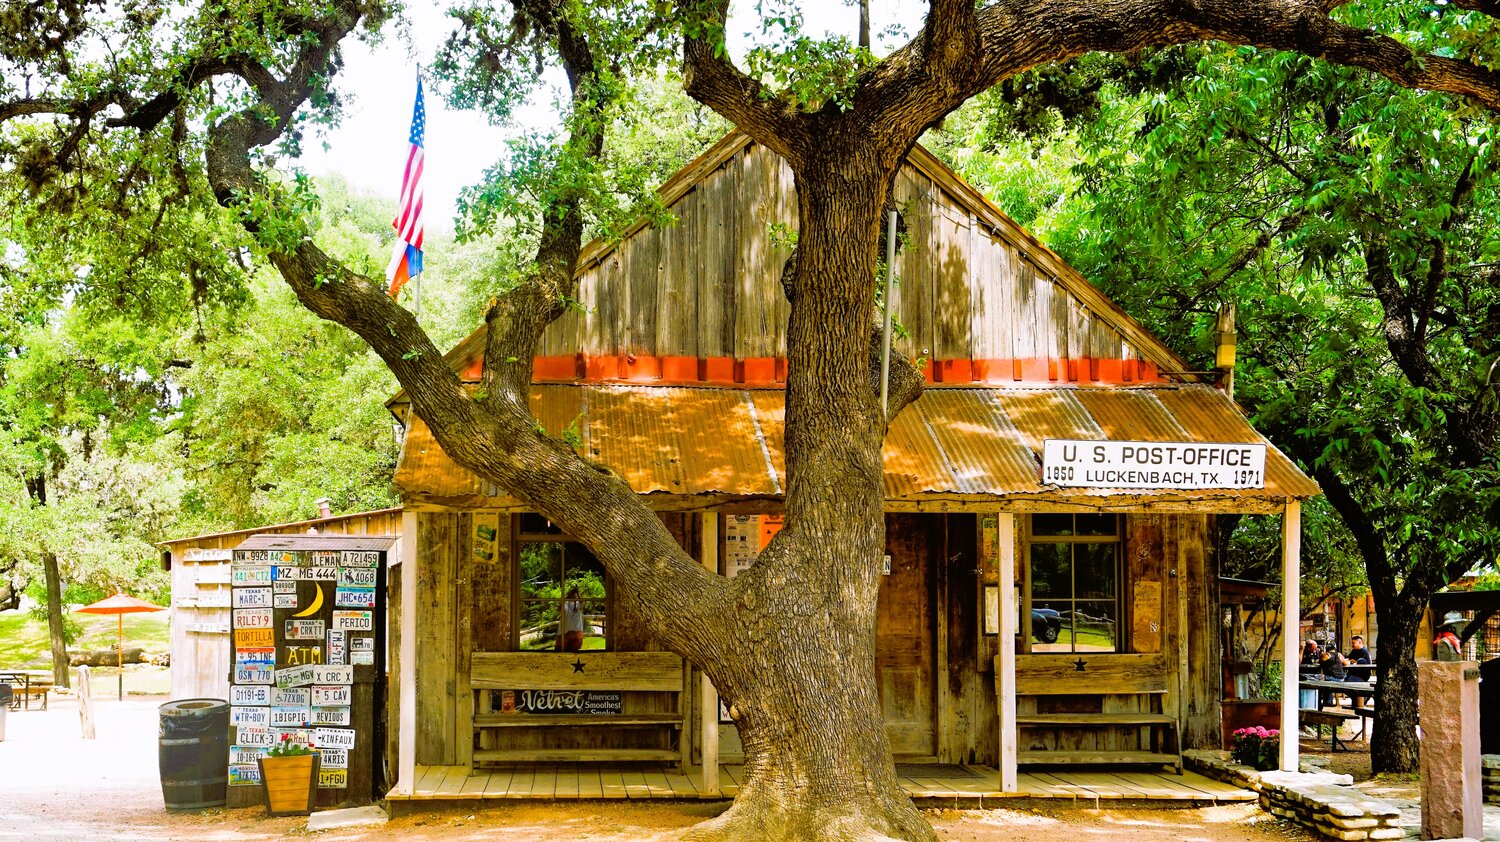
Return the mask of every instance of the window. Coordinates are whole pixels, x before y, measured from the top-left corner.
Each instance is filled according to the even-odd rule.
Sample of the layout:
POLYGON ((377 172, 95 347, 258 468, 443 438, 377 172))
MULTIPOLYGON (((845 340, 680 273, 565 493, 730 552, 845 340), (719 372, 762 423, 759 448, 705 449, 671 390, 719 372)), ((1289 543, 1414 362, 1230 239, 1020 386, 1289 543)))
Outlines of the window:
POLYGON ((519 520, 519 589, 517 633, 518 649, 525 651, 560 651, 603 650, 608 648, 607 581, 602 565, 587 548, 538 515, 522 515, 519 520))
POLYGON ((1029 632, 1032 652, 1120 652, 1118 589, 1120 546, 1118 516, 1108 515, 1039 514, 1032 516, 1028 554, 1030 597, 1029 632))

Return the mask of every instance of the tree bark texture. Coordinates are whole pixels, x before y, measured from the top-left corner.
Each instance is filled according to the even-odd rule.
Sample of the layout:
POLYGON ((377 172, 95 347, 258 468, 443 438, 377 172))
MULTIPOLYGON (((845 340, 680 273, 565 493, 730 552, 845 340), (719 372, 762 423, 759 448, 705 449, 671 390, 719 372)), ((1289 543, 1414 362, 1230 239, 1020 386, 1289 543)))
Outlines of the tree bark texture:
POLYGON ((1370 743, 1372 773, 1407 773, 1419 768, 1418 716, 1417 701, 1418 690, 1417 667, 1414 651, 1426 600, 1416 604, 1395 594, 1383 594, 1377 590, 1375 596, 1380 635, 1377 662, 1377 683, 1374 702, 1380 716, 1370 743))
MULTIPOLYGON (((47 548, 42 554, 50 643, 53 662, 54 684, 61 687, 69 687, 69 663, 66 644, 62 586, 58 557, 55 552, 47 548)), ((26 480, 27 492, 36 506, 41 507, 48 505, 47 483, 45 474, 39 474, 26 480)))
POLYGON ((47 551, 42 554, 46 584, 48 624, 53 664, 54 684, 61 687, 69 687, 69 664, 66 643, 63 611, 62 586, 57 555, 53 552, 47 551))

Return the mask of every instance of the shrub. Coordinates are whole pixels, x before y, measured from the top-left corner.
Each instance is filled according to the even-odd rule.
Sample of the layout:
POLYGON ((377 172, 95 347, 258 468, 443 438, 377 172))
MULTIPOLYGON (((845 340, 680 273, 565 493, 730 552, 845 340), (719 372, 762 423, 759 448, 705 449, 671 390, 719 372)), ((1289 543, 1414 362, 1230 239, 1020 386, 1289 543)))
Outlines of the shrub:
POLYGON ((1233 761, 1260 771, 1276 769, 1279 763, 1280 731, 1259 726, 1237 729, 1232 735, 1233 739, 1231 753, 1233 761))

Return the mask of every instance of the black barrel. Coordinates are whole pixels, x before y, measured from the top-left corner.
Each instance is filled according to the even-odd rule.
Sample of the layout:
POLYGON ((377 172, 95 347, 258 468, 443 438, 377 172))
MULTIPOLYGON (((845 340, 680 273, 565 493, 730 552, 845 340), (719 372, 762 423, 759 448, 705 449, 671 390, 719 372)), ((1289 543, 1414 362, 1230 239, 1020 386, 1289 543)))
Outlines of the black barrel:
POLYGON ((189 699, 168 702, 159 707, 159 765, 165 807, 170 810, 187 810, 226 805, 230 709, 228 702, 216 699, 189 699))

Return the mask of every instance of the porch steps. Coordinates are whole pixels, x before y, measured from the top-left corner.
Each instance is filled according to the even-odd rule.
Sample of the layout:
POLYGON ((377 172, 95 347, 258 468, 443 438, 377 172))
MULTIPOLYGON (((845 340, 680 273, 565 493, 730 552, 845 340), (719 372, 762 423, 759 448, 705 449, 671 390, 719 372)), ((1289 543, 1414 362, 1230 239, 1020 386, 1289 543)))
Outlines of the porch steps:
POLYGON ((1017 764, 1033 765, 1066 764, 1130 764, 1178 766, 1181 758, 1176 754, 1136 751, 1085 750, 1079 751, 1021 751, 1017 752, 1017 764))

